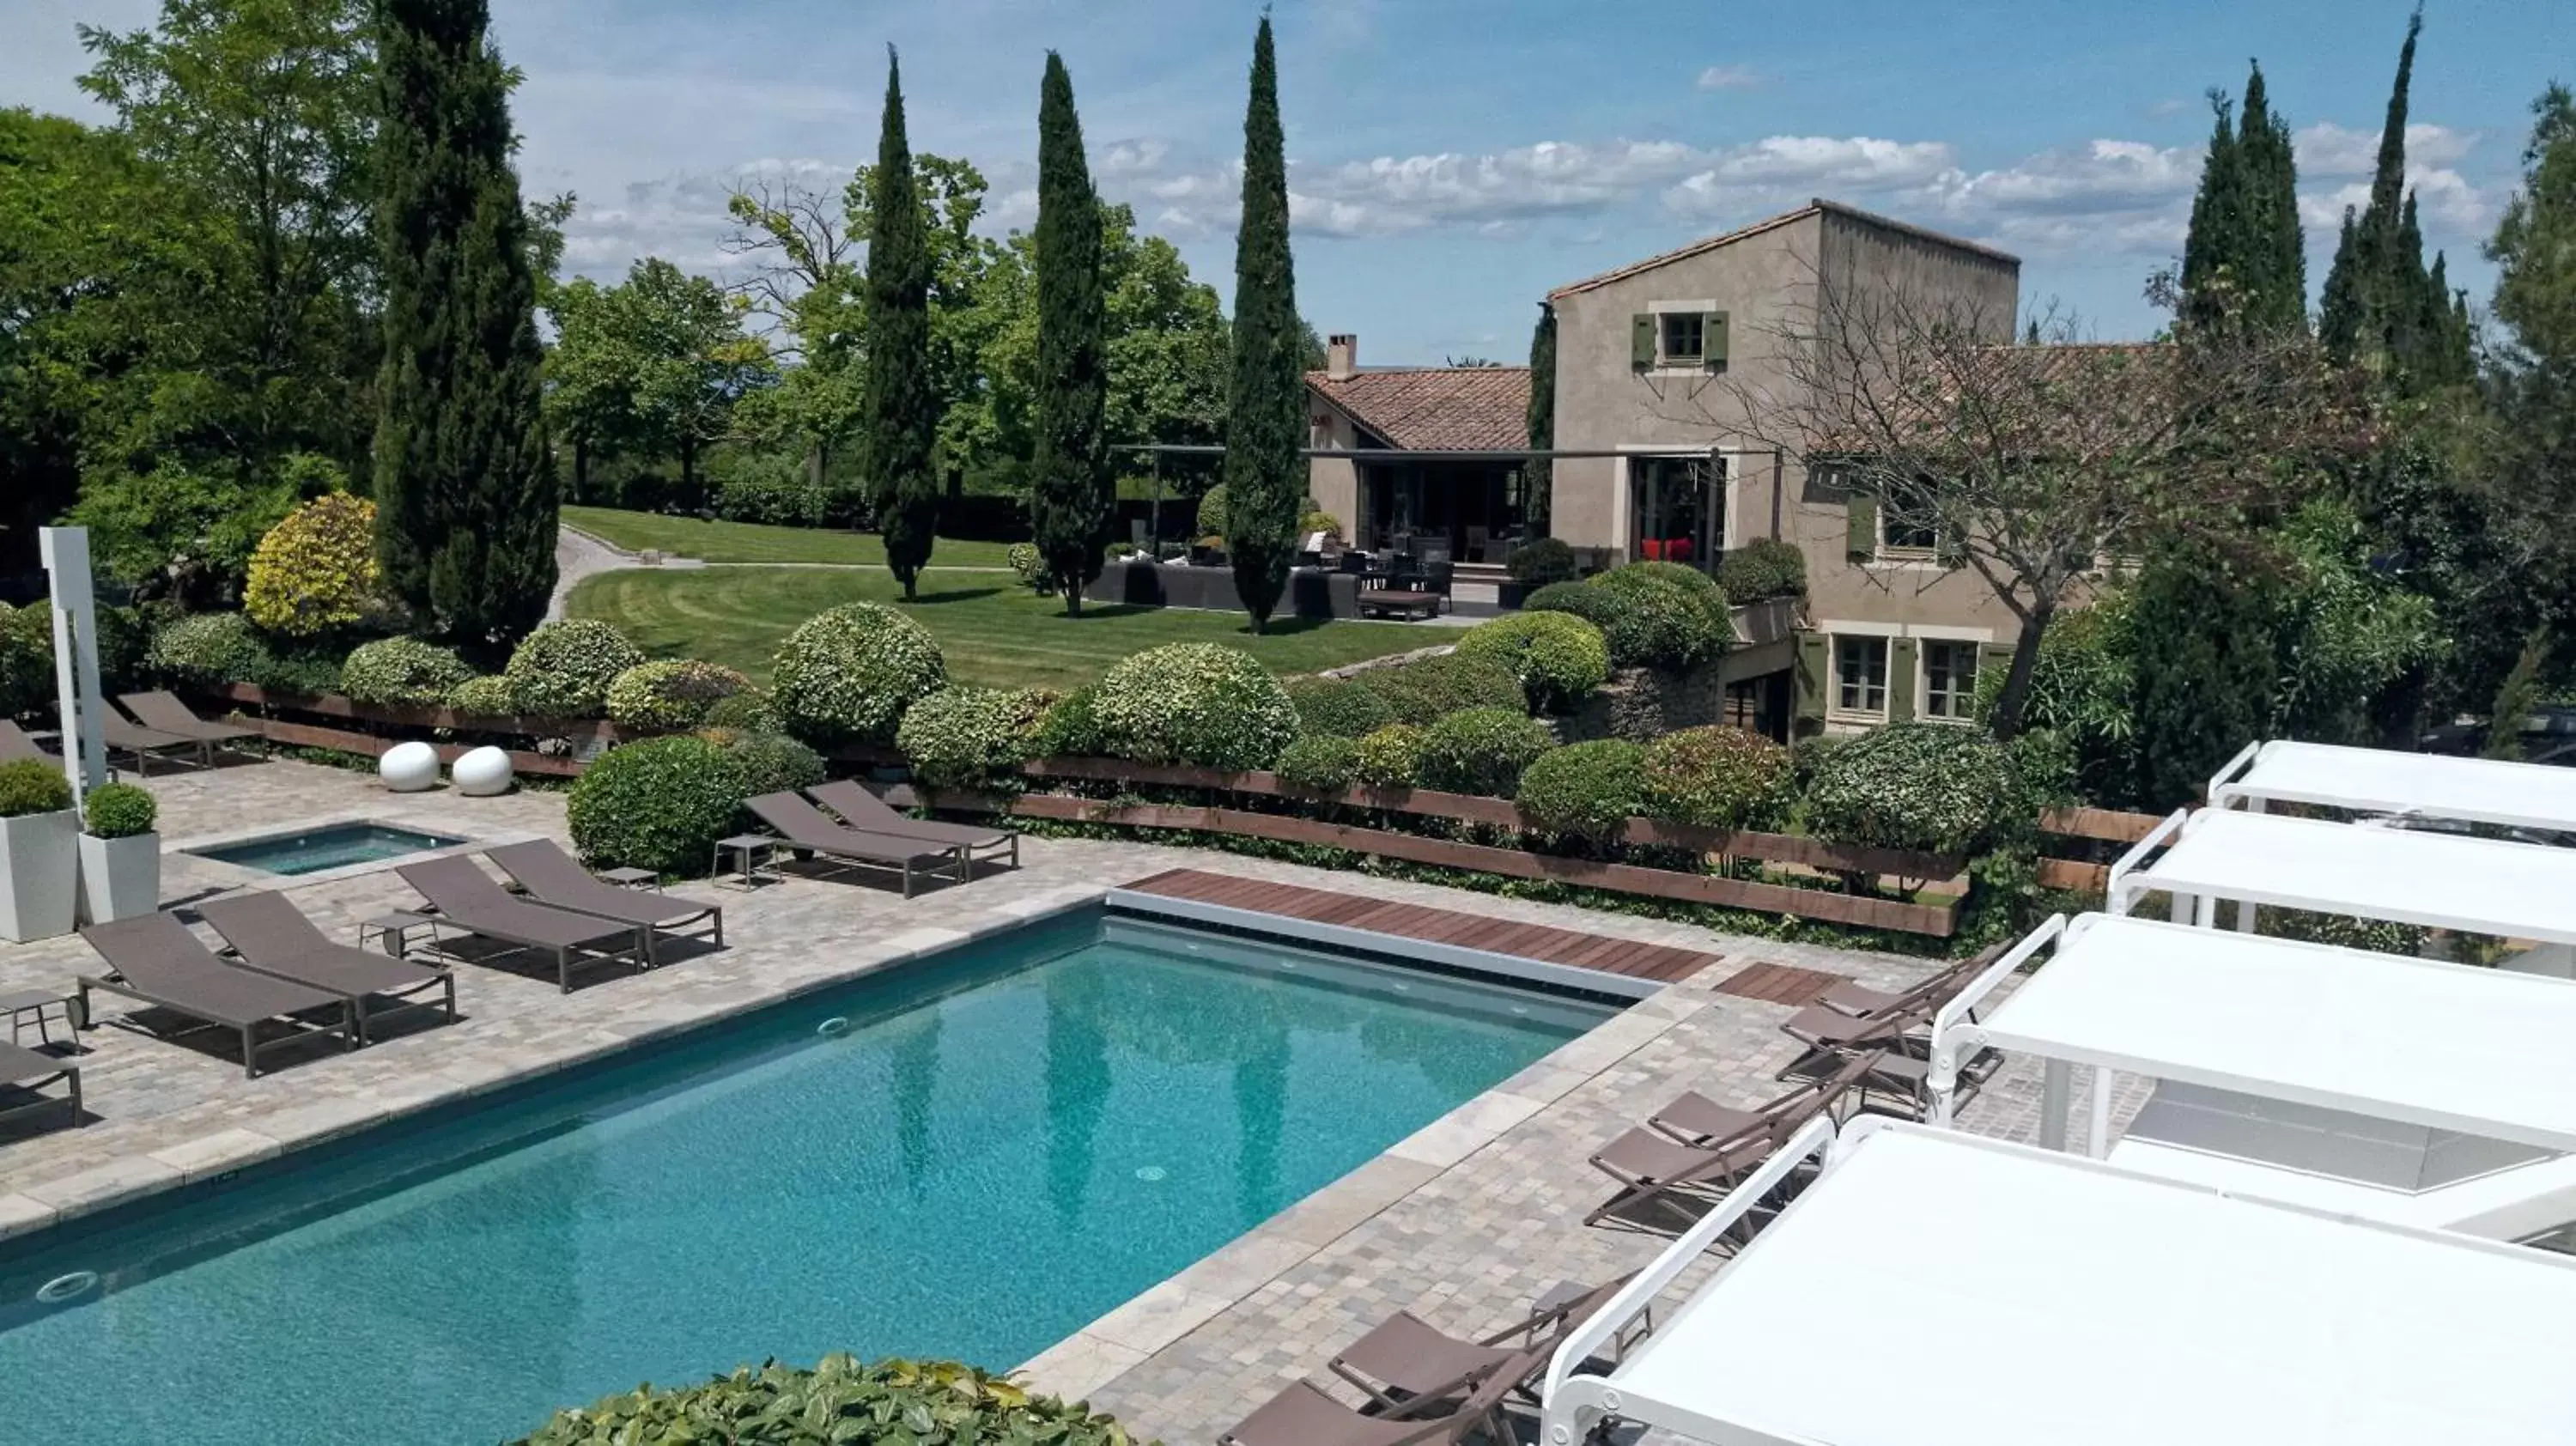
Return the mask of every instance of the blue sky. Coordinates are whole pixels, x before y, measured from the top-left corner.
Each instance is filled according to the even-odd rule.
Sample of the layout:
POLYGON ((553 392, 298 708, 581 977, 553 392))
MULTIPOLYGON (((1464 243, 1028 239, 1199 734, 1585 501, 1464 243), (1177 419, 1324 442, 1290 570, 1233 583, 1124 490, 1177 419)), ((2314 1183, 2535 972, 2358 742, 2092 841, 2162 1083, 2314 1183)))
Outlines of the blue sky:
MULTIPOLYGON (((1302 309, 1324 331, 1358 331, 1369 363, 1521 355, 1536 302, 1550 287, 1826 195, 2002 246, 2024 257, 2024 296, 2071 306, 2102 337, 2140 335, 2158 322, 2139 295, 2145 275, 2176 255, 2209 118, 2203 91, 2240 88, 2251 56, 2298 131, 2315 285, 2341 204, 2364 187, 2408 7, 2404 0, 2021 0, 2017 3, 1718 3, 1714 0, 1281 0, 1277 7, 1302 309)), ((887 41, 902 46, 915 148, 971 157, 993 178, 996 226, 1026 225, 1033 206, 1034 110, 1044 48, 1065 52, 1102 188, 1181 245, 1196 273, 1226 289, 1252 4, 1195 0, 493 0, 504 50, 529 76, 517 105, 530 191, 577 190, 573 265, 606 276, 648 252, 721 273, 724 194, 747 173, 805 180, 832 191, 873 147, 887 41)), ((2553 76, 2576 84, 2576 5, 2566 0, 2436 0, 2417 64, 2410 157, 2432 239, 2481 301, 2492 275, 2476 253, 2513 184, 2530 101, 2553 76)), ((82 113, 73 22, 147 24, 154 0, 0 0, 0 101, 82 113)))

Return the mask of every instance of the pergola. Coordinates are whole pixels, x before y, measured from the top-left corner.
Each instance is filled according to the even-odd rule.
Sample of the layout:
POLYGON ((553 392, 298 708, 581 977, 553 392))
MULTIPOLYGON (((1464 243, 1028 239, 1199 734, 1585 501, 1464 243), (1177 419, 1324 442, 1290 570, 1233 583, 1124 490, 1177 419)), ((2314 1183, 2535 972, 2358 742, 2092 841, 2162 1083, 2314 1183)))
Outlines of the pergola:
POLYGON ((2133 1173, 2090 1160, 1913 1125, 1862 1120, 1838 1142, 1820 1121, 1637 1277, 1559 1349, 1545 1378, 1543 1440, 1574 1446, 1604 1414, 1719 1446, 2406 1446, 2437 1442, 2563 1446, 2576 1419, 2576 1258, 2349 1218, 2133 1173), (1824 1172, 1645 1340, 1605 1372, 1587 1365, 1759 1199, 1831 1145, 1824 1172))
POLYGON ((2249 746, 2211 780, 2208 797, 2213 809, 2244 805, 2257 812, 2271 802, 2324 806, 2366 813, 2399 815, 2553 831, 2576 831, 2576 768, 2278 740, 2249 746))

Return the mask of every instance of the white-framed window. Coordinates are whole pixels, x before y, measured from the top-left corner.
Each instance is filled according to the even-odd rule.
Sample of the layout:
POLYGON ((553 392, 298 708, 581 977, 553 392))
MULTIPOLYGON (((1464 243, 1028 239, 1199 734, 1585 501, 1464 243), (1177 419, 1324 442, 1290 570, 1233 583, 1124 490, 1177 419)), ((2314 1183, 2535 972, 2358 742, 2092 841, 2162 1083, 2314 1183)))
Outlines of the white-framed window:
POLYGON ((1974 701, 1981 650, 1976 642, 1928 639, 1920 643, 1921 689, 1921 717, 1948 721, 1967 722, 1973 719, 1974 701))
POLYGON ((1666 311, 1658 315, 1658 357, 1660 365, 1676 367, 1696 367, 1703 364, 1706 354, 1705 317, 1699 312, 1666 311))
POLYGON ((1909 561, 1931 559, 1938 551, 1938 529, 1928 519, 1894 516, 1884 506, 1879 509, 1880 534, 1878 552, 1881 557, 1909 561))
POLYGON ((1885 636, 1837 635, 1832 640, 1834 714, 1884 719, 1888 710, 1888 692, 1890 640, 1885 636))

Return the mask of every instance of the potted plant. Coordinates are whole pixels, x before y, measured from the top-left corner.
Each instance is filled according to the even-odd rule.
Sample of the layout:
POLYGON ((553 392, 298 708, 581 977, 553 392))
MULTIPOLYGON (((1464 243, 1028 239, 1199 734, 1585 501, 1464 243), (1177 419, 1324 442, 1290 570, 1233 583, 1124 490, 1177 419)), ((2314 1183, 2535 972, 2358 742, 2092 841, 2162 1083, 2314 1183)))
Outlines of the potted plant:
POLYGON ((74 928, 78 822, 69 782, 56 766, 36 759, 0 763, 0 937, 19 943, 67 934, 74 928))
POLYGON ((154 831, 158 808, 152 794, 133 784, 109 783, 87 793, 78 845, 80 923, 102 923, 152 913, 159 908, 161 838, 154 831))

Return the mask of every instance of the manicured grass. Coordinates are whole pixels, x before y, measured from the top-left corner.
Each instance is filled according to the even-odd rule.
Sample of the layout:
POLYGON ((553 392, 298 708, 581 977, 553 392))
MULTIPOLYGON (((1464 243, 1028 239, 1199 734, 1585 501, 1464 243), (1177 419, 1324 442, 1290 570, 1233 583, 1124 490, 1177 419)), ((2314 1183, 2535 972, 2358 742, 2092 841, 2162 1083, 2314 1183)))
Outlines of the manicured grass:
MULTIPOLYGON (((698 519, 586 506, 563 506, 562 521, 628 551, 652 550, 712 562, 751 563, 833 563, 884 566, 882 541, 873 534, 698 519)), ((940 539, 933 550, 932 564, 962 567, 1006 567, 1007 544, 940 539)))
MULTIPOLYGON (((934 570, 924 576, 921 598, 907 609, 939 638, 951 678, 974 685, 1071 687, 1093 680, 1118 657, 1169 642, 1218 642, 1243 648, 1280 674, 1312 671, 1452 640, 1451 630, 1378 622, 1278 620, 1269 633, 1255 637, 1242 614, 1091 604, 1080 619, 1066 617, 1061 599, 1039 597, 1004 575, 934 570)), ((598 575, 580 582, 570 598, 571 615, 611 621, 654 656, 690 656, 723 663, 765 682, 777 644, 799 623, 835 604, 856 600, 899 602, 900 587, 882 572, 747 568, 675 571, 629 569, 598 575)))

